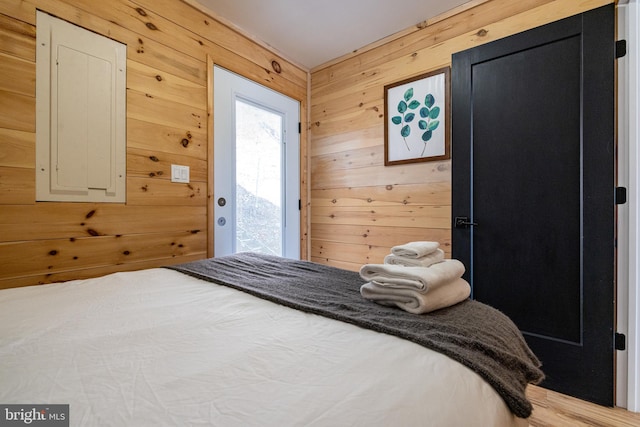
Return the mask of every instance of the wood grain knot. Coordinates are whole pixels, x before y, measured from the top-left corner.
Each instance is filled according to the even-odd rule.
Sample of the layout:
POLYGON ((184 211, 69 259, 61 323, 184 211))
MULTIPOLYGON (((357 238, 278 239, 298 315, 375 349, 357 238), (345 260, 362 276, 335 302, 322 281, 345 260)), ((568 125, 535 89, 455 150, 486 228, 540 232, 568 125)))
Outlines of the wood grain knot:
POLYGON ((145 10, 141 8, 140 9, 139 7, 135 9, 137 13, 138 13, 142 16, 147 16, 147 14, 145 10))
POLYGON ((388 185, 384 188, 386 188, 386 190, 391 190, 393 189, 393 185, 388 185))
POLYGON ((476 34, 477 34, 477 36, 481 37, 485 37, 488 33, 488 31, 484 29, 479 30, 476 34))
POLYGON ((153 31, 159 30, 158 29, 153 23, 149 22, 145 24, 147 28, 148 28, 153 31))
POLYGON ((155 77, 158 82, 159 80, 159 82, 163 80, 162 76, 160 75, 156 75, 155 77))
POLYGON ((271 65, 273 69, 276 73, 280 74, 282 71, 281 65, 275 60, 274 59, 271 63, 271 65))
POLYGON ((92 210, 86 214, 85 218, 88 219, 95 215, 96 211, 95 209, 93 210, 92 210))
POLYGON ((154 162, 159 162, 159 161, 158 157, 157 157, 153 155, 148 157, 150 158, 149 159, 154 162))
POLYGON ((87 233, 90 234, 90 235, 96 237, 94 236, 99 236, 99 234, 96 230, 92 229, 87 229, 87 233))
POLYGON ((122 253, 126 256, 130 255, 130 251, 126 250, 122 253))
POLYGON ((51 250, 48 254, 52 256, 54 256, 58 254, 58 251, 56 250, 51 250))
POLYGON ((181 145, 186 148, 187 147, 188 147, 190 141, 188 140, 190 139, 184 138, 181 141, 181 145))

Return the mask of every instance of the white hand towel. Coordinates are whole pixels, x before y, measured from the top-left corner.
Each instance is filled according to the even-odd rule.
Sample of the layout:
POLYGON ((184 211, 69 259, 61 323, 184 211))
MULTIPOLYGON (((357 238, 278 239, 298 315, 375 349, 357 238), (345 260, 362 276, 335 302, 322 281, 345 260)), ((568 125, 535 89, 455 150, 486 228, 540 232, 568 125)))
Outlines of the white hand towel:
POLYGON ((427 294, 408 289, 400 289, 384 287, 374 282, 369 282, 362 285, 360 292, 363 297, 382 305, 391 306, 396 306, 408 312, 415 314, 423 314, 453 305, 465 300, 470 296, 470 285, 463 278, 457 278, 443 286, 437 287, 427 294))
POLYGON ((411 258, 389 254, 383 259, 385 264, 408 266, 406 267, 415 266, 428 267, 432 265, 440 262, 444 260, 445 254, 442 249, 436 249, 436 251, 426 255, 419 258, 411 258))
POLYGON ((429 254, 435 251, 439 246, 439 242, 423 241, 417 241, 411 242, 405 244, 392 247, 391 253, 397 256, 402 256, 410 258, 418 258, 429 254))
POLYGON ((399 265, 381 264, 366 264, 361 267, 360 272, 360 276, 366 281, 374 281, 383 286, 395 288, 407 288, 422 292, 426 292, 445 283, 461 277, 465 271, 464 265, 458 260, 448 259, 428 267, 407 267, 399 265))

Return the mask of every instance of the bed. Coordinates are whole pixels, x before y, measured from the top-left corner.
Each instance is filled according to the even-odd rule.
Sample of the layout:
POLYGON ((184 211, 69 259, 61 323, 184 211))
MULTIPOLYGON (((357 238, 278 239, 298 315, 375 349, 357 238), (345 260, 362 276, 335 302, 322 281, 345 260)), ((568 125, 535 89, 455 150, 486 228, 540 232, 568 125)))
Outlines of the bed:
POLYGON ((0 291, 0 404, 69 404, 70 426, 419 426, 525 426, 532 407, 524 395, 527 384, 541 381, 540 365, 513 324, 504 315, 473 300, 425 315, 414 315, 362 299, 357 291, 364 281, 356 273, 314 263, 247 253, 194 262, 173 267, 112 274, 103 277, 0 291))

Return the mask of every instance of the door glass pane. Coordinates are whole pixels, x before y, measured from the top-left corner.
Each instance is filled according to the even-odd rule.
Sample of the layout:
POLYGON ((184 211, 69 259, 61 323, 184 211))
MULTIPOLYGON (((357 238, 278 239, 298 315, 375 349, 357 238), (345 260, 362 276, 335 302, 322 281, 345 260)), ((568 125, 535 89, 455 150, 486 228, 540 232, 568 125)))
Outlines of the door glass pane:
POLYGON ((236 100, 236 252, 249 251, 282 256, 282 211, 281 207, 282 169, 282 116, 243 100, 236 100))

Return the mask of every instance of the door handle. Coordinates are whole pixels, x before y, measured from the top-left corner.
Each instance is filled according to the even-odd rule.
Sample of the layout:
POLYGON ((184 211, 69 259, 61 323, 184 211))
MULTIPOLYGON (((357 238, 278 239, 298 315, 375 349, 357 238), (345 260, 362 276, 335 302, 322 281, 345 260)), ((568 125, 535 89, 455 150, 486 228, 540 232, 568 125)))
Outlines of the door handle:
POLYGON ((471 222, 468 217, 455 217, 454 223, 454 227, 457 228, 469 228, 469 226, 478 226, 478 224, 474 222, 471 222))

